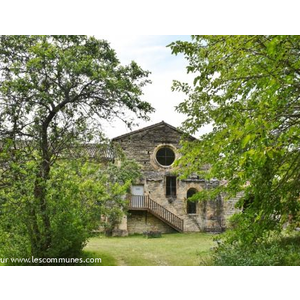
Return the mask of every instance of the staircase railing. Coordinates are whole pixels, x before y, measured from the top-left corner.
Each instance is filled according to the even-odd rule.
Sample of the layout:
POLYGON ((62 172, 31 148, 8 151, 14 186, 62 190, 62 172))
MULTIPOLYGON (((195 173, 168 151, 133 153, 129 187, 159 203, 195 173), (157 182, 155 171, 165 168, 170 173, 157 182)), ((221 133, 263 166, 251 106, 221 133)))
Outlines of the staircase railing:
POLYGON ((158 203, 150 198, 149 196, 144 196, 132 195, 130 199, 129 208, 129 209, 134 210, 146 210, 148 211, 178 231, 183 232, 184 228, 184 223, 183 219, 182 219, 158 203))

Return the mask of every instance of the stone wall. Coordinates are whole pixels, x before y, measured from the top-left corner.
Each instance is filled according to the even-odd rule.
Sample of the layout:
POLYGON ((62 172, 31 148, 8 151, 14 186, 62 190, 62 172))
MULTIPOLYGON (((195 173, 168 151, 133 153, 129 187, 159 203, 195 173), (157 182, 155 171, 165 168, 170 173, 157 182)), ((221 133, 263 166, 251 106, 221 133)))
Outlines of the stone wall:
MULTIPOLYGON (((173 168, 168 167, 163 169, 155 163, 155 159, 154 155, 157 147, 164 144, 169 145, 175 149, 179 149, 180 145, 180 133, 168 126, 164 123, 160 123, 160 125, 143 130, 137 132, 126 136, 113 139, 113 142, 119 144, 122 149, 127 157, 134 159, 141 165, 144 171, 157 171, 160 173, 164 173, 164 171, 169 171, 173 168)), ((156 176, 155 174, 152 175, 156 176)))
MULTIPOLYGON (((237 199, 233 199, 229 202, 224 203, 221 198, 214 201, 206 201, 201 203, 197 203, 195 214, 187 214, 187 191, 192 188, 198 191, 209 188, 212 188, 219 183, 216 181, 208 183, 203 180, 196 177, 185 180, 176 179, 176 196, 166 196, 166 176, 172 176, 175 170, 172 165, 167 167, 159 164, 156 159, 156 151, 164 145, 171 148, 175 153, 176 158, 179 158, 179 153, 181 133, 171 126, 163 122, 126 135, 120 136, 112 141, 120 146, 128 158, 135 159, 141 166, 143 176, 137 184, 142 184, 144 187, 144 194, 149 195, 151 199, 157 202, 176 215, 184 220, 184 231, 188 232, 209 231, 221 231, 226 223, 225 219, 234 211, 234 205, 237 199)), ((135 211, 132 215, 128 217, 128 233, 136 232, 141 233, 147 230, 152 218, 149 213, 135 211)), ((154 217, 157 220, 152 222, 166 231, 169 226, 154 217)))
POLYGON ((159 231, 163 233, 172 233, 176 232, 175 230, 168 225, 163 222, 162 221, 146 211, 129 211, 129 215, 127 217, 127 226, 128 234, 132 234, 136 233, 141 234, 148 231, 159 231))
POLYGON ((224 203, 224 216, 226 227, 228 226, 228 219, 235 213, 240 211, 240 209, 237 209, 235 206, 236 204, 240 199, 243 195, 243 193, 241 192, 237 194, 236 197, 228 199, 227 200, 225 195, 223 195, 224 203))

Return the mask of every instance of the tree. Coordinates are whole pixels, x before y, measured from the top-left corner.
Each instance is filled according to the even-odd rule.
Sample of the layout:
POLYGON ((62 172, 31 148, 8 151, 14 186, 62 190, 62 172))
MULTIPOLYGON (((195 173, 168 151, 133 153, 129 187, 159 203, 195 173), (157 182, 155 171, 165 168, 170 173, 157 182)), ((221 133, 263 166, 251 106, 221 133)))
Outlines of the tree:
POLYGON ((148 119, 147 115, 154 110, 150 104, 141 100, 143 86, 151 81, 147 79, 149 72, 143 70, 134 62, 127 66, 121 66, 117 58, 115 51, 110 48, 108 42, 85 36, 0 36, 0 125, 1 147, 0 158, 3 162, 0 169, 0 185, 6 189, 29 178, 28 167, 28 162, 34 162, 30 169, 32 196, 26 199, 28 205, 29 223, 27 227, 30 236, 32 253, 38 256, 45 256, 51 247, 53 241, 51 233, 51 221, 49 215, 49 202, 47 192, 48 183, 51 178, 51 169, 61 155, 78 144, 86 143, 92 140, 96 141, 103 140, 101 129, 101 120, 110 120, 114 118, 121 118, 129 127, 133 121, 126 118, 126 112, 131 111, 139 118, 148 119))
POLYGON ((102 166, 98 160, 74 159, 59 159, 52 166, 46 186, 47 215, 50 221, 51 244, 45 253, 36 252, 32 245, 38 244, 42 242, 44 228, 41 223, 41 211, 39 207, 39 203, 35 203, 34 194, 34 188, 37 164, 35 161, 29 161, 21 166, 14 166, 17 173, 21 172, 23 179, 14 181, 8 186, 0 190, 0 198, 3 202, 0 211, 0 257, 10 258, 47 257, 56 257, 69 258, 80 257, 88 239, 100 226, 107 227, 113 227, 121 218, 126 210, 127 201, 125 197, 128 192, 133 181, 140 176, 139 167, 136 163, 123 157, 118 166, 111 162, 102 166), (33 208, 36 213, 39 235, 31 235, 31 228, 34 224, 31 212, 33 208))
POLYGON ((225 192, 229 197, 243 191, 244 195, 239 204, 243 212, 234 217, 238 228, 233 238, 243 243, 252 243, 259 238, 275 229, 281 230, 284 222, 296 223, 299 218, 300 138, 300 64, 299 60, 300 48, 300 38, 296 36, 192 36, 192 42, 174 42, 170 46, 174 54, 183 53, 188 61, 187 72, 196 74, 192 86, 186 83, 174 82, 173 89, 186 93, 187 99, 178 106, 177 110, 188 116, 183 125, 184 130, 191 134, 196 133, 203 125, 212 124, 213 130, 209 133, 201 136, 199 140, 183 144, 183 156, 178 163, 186 176, 194 172, 203 176, 207 179, 216 178, 227 181, 212 191, 204 191, 199 197, 214 197, 221 192, 225 192), (205 164, 211 166, 208 171, 202 169, 205 164))

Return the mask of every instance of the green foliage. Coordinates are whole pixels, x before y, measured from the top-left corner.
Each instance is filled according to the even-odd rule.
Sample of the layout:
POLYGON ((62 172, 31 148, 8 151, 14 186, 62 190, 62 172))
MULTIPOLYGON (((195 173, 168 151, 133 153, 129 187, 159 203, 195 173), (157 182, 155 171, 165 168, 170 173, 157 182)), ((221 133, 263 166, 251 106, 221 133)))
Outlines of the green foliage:
POLYGON ((145 237, 150 238, 160 238, 162 237, 162 233, 159 231, 148 231, 150 232, 145 232, 144 235, 145 237))
MULTIPOLYGON (((92 140, 103 140, 103 133, 99 129, 101 120, 109 121, 115 118, 121 118, 129 127, 133 121, 126 117, 126 112, 133 112, 138 118, 148 119, 148 114, 154 111, 150 104, 141 100, 142 88, 151 81, 147 78, 150 71, 144 71, 134 62, 127 66, 121 65, 114 51, 107 41, 85 36, 0 36, 0 131, 1 139, 12 139, 11 147, 15 146, 16 140, 30 140, 33 148, 38 151, 43 159, 54 160, 62 151, 72 148, 75 142, 86 142, 92 140)), ((31 155, 31 151, 28 151, 27 155, 31 155)))
POLYGON ((148 114, 154 111, 150 104, 141 100, 142 89, 148 82, 149 72, 142 69, 134 62, 125 67, 121 65, 114 51, 106 41, 86 36, 0 36, 0 188, 1 232, 1 238, 4 243, 6 253, 22 252, 38 257, 70 254, 70 249, 74 249, 74 255, 83 247, 88 231, 94 224, 95 215, 99 215, 97 205, 101 209, 101 213, 106 214, 101 203, 106 199, 105 207, 110 207, 109 214, 110 218, 116 220, 120 217, 120 208, 116 206, 132 178, 136 177, 136 172, 130 176, 129 163, 117 177, 116 168, 110 167, 106 173, 100 173, 90 165, 76 166, 78 160, 64 165, 58 158, 66 157, 71 160, 79 145, 83 145, 91 141, 105 143, 100 122, 120 118, 130 127, 132 120, 125 117, 129 111, 139 118, 148 119, 148 114), (24 248, 16 247, 19 242, 24 248), (11 245, 6 241, 11 239, 11 245))
POLYGON ((230 244, 227 242, 214 249, 213 260, 215 265, 226 266, 300 266, 300 256, 299 252, 300 244, 300 239, 299 234, 287 235, 279 235, 273 233, 268 239, 262 238, 253 244, 240 244, 235 242, 230 244))
POLYGON ((17 181, 8 188, 0 190, 0 199, 5 204, 1 205, 0 226, 0 239, 1 243, 0 256, 8 258, 12 257, 17 258, 29 257, 33 255, 37 257, 79 257, 87 240, 91 235, 93 230, 97 230, 101 224, 101 218, 106 217, 111 221, 123 215, 126 204, 125 196, 132 181, 136 179, 139 174, 137 164, 130 161, 121 162, 119 167, 108 164, 107 168, 96 163, 79 160, 59 161, 52 167, 46 187, 46 200, 48 204, 46 212, 50 219, 51 225, 51 244, 45 253, 33 253, 32 244, 43 243, 43 240, 31 241, 43 235, 36 235, 36 231, 42 233, 45 229, 42 219, 42 211, 33 196, 34 182, 34 173, 32 169, 33 162, 28 162, 24 168, 24 177, 21 183, 17 181), (130 170, 134 170, 133 176, 129 177, 130 170), (30 213, 34 210, 35 214, 30 213))
POLYGON ((187 71, 196 75, 192 86, 175 80, 173 90, 184 92, 188 98, 177 107, 178 111, 188 116, 182 127, 187 133, 194 134, 202 127, 208 124, 212 124, 213 130, 192 142, 183 142, 182 155, 178 163, 185 176, 195 173, 209 180, 215 178, 222 180, 220 185, 216 190, 202 192, 208 194, 224 193, 229 197, 235 196, 238 192, 243 192, 244 197, 239 204, 243 212, 236 217, 235 238, 249 245, 265 235, 267 231, 280 230, 288 220, 292 225, 298 223, 300 210, 299 201, 300 187, 299 183, 300 171, 300 125, 299 117, 300 99, 300 65, 299 61, 300 45, 300 36, 192 36, 192 42, 177 42, 170 45, 174 54, 183 53, 188 61, 187 71), (209 170, 202 169, 205 165, 210 166, 209 170), (243 206, 247 201, 247 209, 243 206))

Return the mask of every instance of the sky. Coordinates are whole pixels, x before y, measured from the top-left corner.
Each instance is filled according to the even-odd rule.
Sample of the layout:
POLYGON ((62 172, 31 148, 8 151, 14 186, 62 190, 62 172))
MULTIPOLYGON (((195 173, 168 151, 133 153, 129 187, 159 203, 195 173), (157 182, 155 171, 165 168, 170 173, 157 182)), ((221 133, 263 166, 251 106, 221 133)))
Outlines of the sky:
MULTIPOLYGON (((175 111, 175 106, 184 101, 185 97, 184 93, 172 92, 171 88, 173 80, 177 80, 191 83, 193 76, 187 73, 186 68, 187 62, 182 54, 176 55, 171 55, 171 50, 168 46, 171 42, 179 40, 190 41, 192 37, 185 35, 133 35, 129 36, 101 35, 94 35, 99 39, 104 39, 108 41, 116 52, 118 57, 122 64, 128 64, 133 60, 144 69, 151 72, 149 79, 151 79, 152 83, 143 88, 144 94, 141 99, 148 102, 157 110, 150 115, 151 120, 147 122, 135 118, 139 125, 133 128, 133 131, 159 122, 164 121, 178 128, 185 119, 185 116, 175 111)), ((110 124, 104 124, 103 129, 108 137, 112 138, 130 132, 130 131, 122 121, 116 121, 110 124)))

